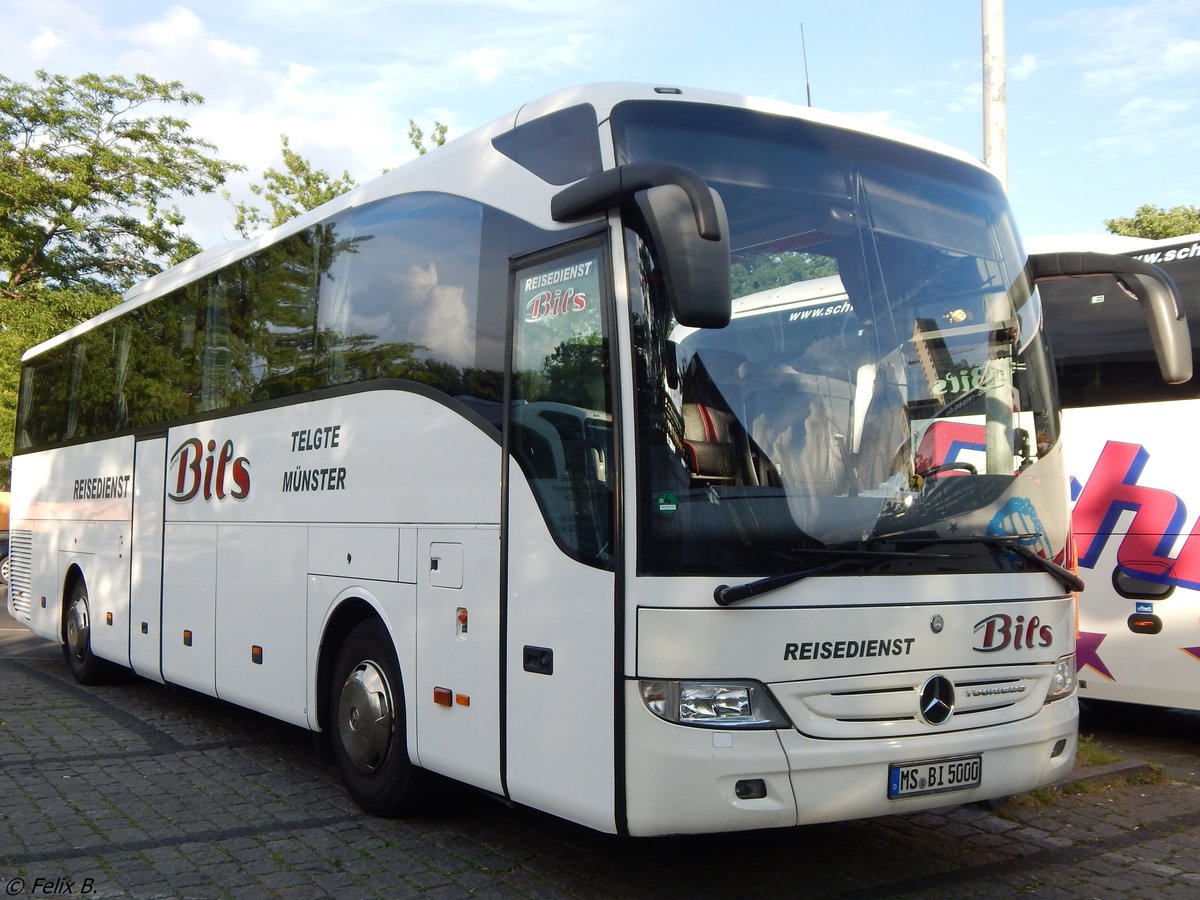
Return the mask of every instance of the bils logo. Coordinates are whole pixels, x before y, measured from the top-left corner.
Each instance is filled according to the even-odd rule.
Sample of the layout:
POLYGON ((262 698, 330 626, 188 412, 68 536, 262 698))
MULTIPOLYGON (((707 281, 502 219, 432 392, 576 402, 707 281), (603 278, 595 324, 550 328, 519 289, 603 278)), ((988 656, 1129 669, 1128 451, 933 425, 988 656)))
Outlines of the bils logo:
POLYGON ((576 292, 574 288, 569 287, 564 290, 544 291, 534 296, 526 302, 526 322, 532 323, 547 319, 584 311, 588 305, 587 295, 582 292, 576 292))
POLYGON ((1006 614, 1000 613, 986 617, 974 626, 974 632, 977 637, 973 649, 979 652, 996 652, 1011 647, 1016 650, 1050 647, 1053 643, 1052 626, 1041 624, 1039 616, 1031 616, 1027 622, 1023 615, 1012 617, 1006 614))
POLYGON ((984 366, 977 365, 971 368, 964 368, 956 372, 949 372, 935 382, 931 392, 940 397, 949 394, 951 395, 1003 387, 1008 385, 1011 380, 1005 370, 998 366, 989 364, 984 366))
POLYGON ((210 439, 205 446, 199 438, 191 438, 182 443, 171 458, 170 467, 178 470, 175 486, 167 495, 175 502, 186 503, 202 492, 203 500, 208 501, 215 497, 221 501, 227 496, 237 500, 245 500, 251 490, 250 463, 245 457, 236 457, 232 440, 226 440, 218 453, 216 440, 210 439))

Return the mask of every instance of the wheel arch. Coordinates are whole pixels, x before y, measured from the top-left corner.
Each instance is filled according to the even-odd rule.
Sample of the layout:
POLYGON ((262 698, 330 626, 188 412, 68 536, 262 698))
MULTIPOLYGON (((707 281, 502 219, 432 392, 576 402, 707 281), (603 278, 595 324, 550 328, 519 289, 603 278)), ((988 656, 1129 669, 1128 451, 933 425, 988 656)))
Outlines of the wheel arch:
POLYGON ((351 631, 361 622, 375 618, 386 626, 384 615, 368 600, 355 592, 341 600, 329 616, 323 629, 317 655, 315 690, 317 705, 318 742, 326 744, 329 738, 328 703, 331 676, 340 648, 351 631))
POLYGON ((58 629, 60 643, 65 643, 67 639, 67 619, 72 593, 78 583, 82 582, 86 586, 87 582, 81 564, 72 561, 68 566, 63 578, 59 607, 59 624, 58 629))

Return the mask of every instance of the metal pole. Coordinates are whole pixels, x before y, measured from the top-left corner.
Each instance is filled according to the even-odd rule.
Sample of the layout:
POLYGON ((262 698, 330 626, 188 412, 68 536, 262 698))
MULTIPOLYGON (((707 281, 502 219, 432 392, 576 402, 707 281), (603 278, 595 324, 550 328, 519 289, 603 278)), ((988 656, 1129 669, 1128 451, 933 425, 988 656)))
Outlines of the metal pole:
POLYGON ((1004 7, 1003 0, 982 0, 983 100, 984 130, 984 161, 1007 190, 1006 82, 1005 73, 1004 7))

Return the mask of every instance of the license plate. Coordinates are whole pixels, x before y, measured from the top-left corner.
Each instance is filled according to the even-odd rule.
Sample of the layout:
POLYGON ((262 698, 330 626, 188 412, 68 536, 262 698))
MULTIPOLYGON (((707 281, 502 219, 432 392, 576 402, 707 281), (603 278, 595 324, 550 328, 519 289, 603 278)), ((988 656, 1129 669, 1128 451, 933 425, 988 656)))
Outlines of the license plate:
POLYGON ((894 764, 889 767, 888 798, 893 799, 970 789, 981 785, 982 763, 980 754, 947 759, 901 764, 894 764))

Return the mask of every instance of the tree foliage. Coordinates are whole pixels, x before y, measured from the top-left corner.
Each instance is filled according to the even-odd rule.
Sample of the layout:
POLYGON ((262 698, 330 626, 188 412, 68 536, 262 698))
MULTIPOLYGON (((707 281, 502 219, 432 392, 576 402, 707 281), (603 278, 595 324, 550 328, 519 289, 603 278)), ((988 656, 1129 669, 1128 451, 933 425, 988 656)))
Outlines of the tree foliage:
POLYGON ((414 120, 410 119, 409 124, 408 136, 411 144, 417 151, 419 155, 424 155, 431 149, 442 146, 446 142, 448 126, 435 120, 429 136, 432 146, 427 146, 425 142, 425 133, 414 120))
MULTIPOLYGON (((243 238, 263 228, 273 228, 356 187, 357 183, 345 169, 339 178, 313 166, 312 162, 291 148, 289 136, 282 134, 281 139, 282 170, 273 167, 263 171, 262 182, 250 185, 250 192, 266 201, 267 210, 245 201, 235 204, 235 228, 243 238)), ((408 133, 410 144, 422 155, 446 142, 447 126, 436 121, 429 136, 432 146, 426 146, 426 134, 411 118, 408 133)), ((231 194, 226 190, 222 195, 231 200, 231 194)))
POLYGON ((733 265, 731 269, 732 290, 735 298, 801 281, 837 274, 836 262, 830 257, 790 251, 763 255, 733 265))
MULTIPOLYGON (((262 228, 274 228, 300 214, 324 203, 355 187, 357 183, 345 169, 340 177, 335 177, 321 169, 314 168, 311 162, 292 149, 287 135, 283 134, 280 141, 284 170, 269 168, 263 172, 263 183, 250 185, 250 192, 266 201, 269 210, 265 211, 250 203, 242 202, 235 205, 235 228, 244 238, 262 228)), ((229 192, 224 192, 225 198, 230 199, 229 192)))
POLYGON ((0 270, 0 297, 16 298, 27 284, 60 289, 121 289, 200 249, 182 233, 183 216, 172 202, 175 196, 214 191, 237 166, 213 156, 214 145, 190 134, 187 120, 162 112, 162 106, 193 106, 204 102, 200 95, 185 90, 179 82, 160 82, 142 74, 131 78, 86 74, 73 79, 38 71, 35 84, 23 84, 0 75, 0 270))
POLYGON ((1145 204, 1138 207, 1132 217, 1121 217, 1105 220, 1105 225, 1109 232, 1114 234, 1152 239, 1162 239, 1200 233, 1200 207, 1192 205, 1182 205, 1166 209, 1149 204, 1145 204))

